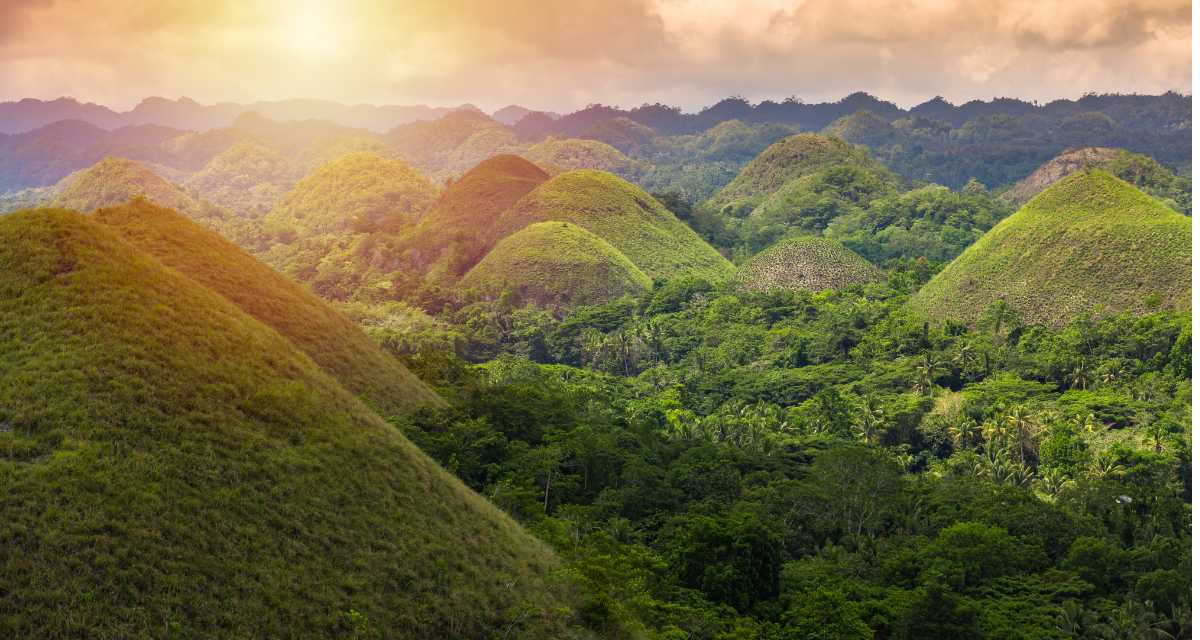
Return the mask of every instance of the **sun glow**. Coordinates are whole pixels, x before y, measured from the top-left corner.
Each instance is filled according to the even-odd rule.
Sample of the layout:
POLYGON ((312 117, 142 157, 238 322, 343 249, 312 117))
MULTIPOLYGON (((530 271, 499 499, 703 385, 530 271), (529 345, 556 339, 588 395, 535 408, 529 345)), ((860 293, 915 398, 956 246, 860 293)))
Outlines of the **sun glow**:
POLYGON ((290 3, 284 10, 278 33, 281 45, 303 58, 325 58, 334 57, 342 51, 342 43, 341 32, 343 27, 334 4, 323 2, 311 2, 300 4, 290 3))

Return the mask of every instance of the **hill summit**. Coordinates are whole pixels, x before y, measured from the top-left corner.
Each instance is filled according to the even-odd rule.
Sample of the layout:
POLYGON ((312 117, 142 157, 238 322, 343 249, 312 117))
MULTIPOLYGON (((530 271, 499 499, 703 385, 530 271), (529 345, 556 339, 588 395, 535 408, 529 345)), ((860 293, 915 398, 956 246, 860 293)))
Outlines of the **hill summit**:
POLYGON ((140 196, 153 203, 179 210, 189 210, 196 206, 196 202, 169 182, 136 161, 110 156, 83 172, 79 178, 47 205, 51 207, 69 209, 87 213, 101 207, 128 202, 131 198, 140 196))
POLYGON ((1159 308, 1191 309, 1191 221, 1124 182, 1100 171, 1081 171, 1063 178, 988 232, 913 296, 906 305, 915 313, 938 318, 979 321, 994 302, 1004 300, 1014 307, 1027 325, 1042 322, 1056 328, 1098 305, 1106 313, 1129 311, 1143 314, 1159 308))

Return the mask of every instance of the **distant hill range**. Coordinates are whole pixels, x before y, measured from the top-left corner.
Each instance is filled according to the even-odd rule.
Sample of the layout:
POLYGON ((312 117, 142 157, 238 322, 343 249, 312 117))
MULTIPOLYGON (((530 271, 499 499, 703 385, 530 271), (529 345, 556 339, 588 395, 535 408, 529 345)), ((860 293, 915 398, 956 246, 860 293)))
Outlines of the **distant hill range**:
MULTIPOLYGON (((694 134, 734 118, 752 123, 773 122, 797 125, 817 131, 846 116, 865 109, 890 122, 911 115, 948 122, 958 127, 982 115, 1008 115, 1036 123, 1040 120, 1055 122, 1087 112, 1102 112, 1129 129, 1157 129, 1186 121, 1190 128, 1191 96, 1169 91, 1161 95, 1088 94, 1076 100, 1063 99, 1044 104, 1011 98, 995 98, 991 101, 973 100, 957 106, 939 96, 907 110, 861 91, 837 101, 810 104, 791 98, 778 103, 767 99, 755 105, 740 97, 730 97, 690 115, 680 108, 655 103, 630 109, 594 104, 566 116, 510 105, 484 117, 523 133, 563 133, 574 136, 599 123, 622 117, 667 134, 694 134)), ((60 120, 80 120, 105 129, 150 124, 200 131, 229 126, 242 114, 252 110, 275 121, 308 120, 329 120, 348 127, 362 128, 381 133, 411 122, 436 119, 463 109, 477 110, 471 105, 450 107, 379 105, 346 105, 326 100, 300 99, 204 105, 185 97, 175 100, 158 97, 146 98, 130 111, 118 112, 104 106, 64 97, 49 101, 30 99, 0 103, 0 133, 21 134, 60 120)))

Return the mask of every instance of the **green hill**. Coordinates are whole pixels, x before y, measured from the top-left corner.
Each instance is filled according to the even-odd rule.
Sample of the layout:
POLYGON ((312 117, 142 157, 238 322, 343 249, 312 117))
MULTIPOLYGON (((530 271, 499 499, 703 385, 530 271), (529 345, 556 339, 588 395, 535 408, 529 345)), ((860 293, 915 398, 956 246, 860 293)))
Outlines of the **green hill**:
POLYGON ((365 617, 369 637, 490 637, 515 607, 539 610, 523 631, 538 638, 564 635, 553 609, 567 605, 549 571, 557 565, 555 555, 497 509, 452 477, 326 375, 287 340, 219 295, 138 250, 79 213, 60 210, 28 210, 0 217, 0 489, 5 505, 0 527, 0 636, 9 637, 350 637, 362 632, 346 614, 354 610, 365 617))
POLYGON ((108 157, 88 169, 58 196, 49 202, 46 206, 88 212, 101 207, 127 202, 134 196, 142 195, 151 202, 180 210, 187 210, 196 207, 196 202, 170 183, 136 161, 114 157, 108 157))
POLYGON ((378 220, 392 213, 417 213, 425 209, 438 195, 437 189, 424 178, 401 162, 382 158, 371 153, 352 153, 337 157, 327 162, 299 183, 264 220, 264 229, 285 244, 290 244, 289 238, 347 234, 356 218, 378 220))
POLYGON ((569 139, 562 140, 551 137, 527 149, 521 156, 532 162, 553 162, 570 170, 585 169, 594 169, 618 173, 628 168, 633 162, 620 151, 607 143, 597 140, 569 139))
POLYGON ((782 241, 752 258, 737 270, 735 279, 745 283, 749 289, 764 291, 777 288, 818 292, 828 289, 840 289, 851 284, 867 284, 886 280, 884 274, 868 262, 836 241, 818 237, 806 236, 782 241))
POLYGON ((823 136, 815 134, 799 134, 784 139, 772 145, 760 154, 733 180, 702 206, 713 211, 723 211, 727 206, 742 204, 748 211, 791 181, 808 176, 835 165, 846 165, 857 168, 878 171, 881 167, 873 158, 846 142, 834 136, 823 136))
POLYGON ((221 153, 206 165, 204 169, 190 177, 185 184, 196 189, 207 198, 239 214, 247 215, 254 211, 264 213, 274 208, 283 197, 295 187, 296 183, 305 173, 299 164, 276 151, 269 150, 252 142, 239 142, 221 153))
POLYGON ((1191 309, 1191 222, 1121 180, 1099 171, 1084 171, 1063 178, 992 229, 930 281, 906 305, 916 314, 978 322, 993 302, 1003 299, 1017 309, 1026 324, 1042 322, 1055 328, 1098 305, 1106 313, 1128 311, 1145 314, 1153 307, 1191 309))
POLYGON ((650 278, 692 275, 714 280, 728 278, 735 271, 731 264, 645 191, 609 173, 593 170, 580 170, 562 174, 551 179, 526 196, 501 216, 489 233, 491 240, 497 242, 536 222, 569 222, 588 230, 607 242, 624 255, 650 278))
POLYGON ((249 315, 276 331, 308 356, 327 374, 356 396, 364 394, 383 415, 411 412, 424 403, 442 404, 441 398, 403 367, 398 360, 381 349, 355 325, 310 292, 226 239, 173 211, 147 203, 130 203, 95 211, 93 218, 132 245, 158 259, 164 264, 224 297, 249 315))
POLYGON ((532 299, 539 303, 571 303, 600 304, 628 294, 637 295, 650 289, 652 281, 627 258, 605 241, 589 231, 570 223, 546 222, 531 225, 505 239, 462 279, 461 286, 498 285, 506 282, 516 285, 525 299, 532 299))
POLYGON ((547 161, 540 161, 535 163, 536 166, 546 172, 551 177, 567 172, 570 170, 558 163, 547 161))

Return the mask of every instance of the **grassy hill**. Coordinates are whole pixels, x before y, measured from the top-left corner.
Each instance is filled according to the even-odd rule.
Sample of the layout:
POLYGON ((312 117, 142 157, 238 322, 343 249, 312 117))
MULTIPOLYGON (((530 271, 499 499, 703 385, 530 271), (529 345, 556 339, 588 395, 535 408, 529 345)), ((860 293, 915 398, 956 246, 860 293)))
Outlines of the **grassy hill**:
POLYGON ((185 182, 186 186, 193 187, 206 197, 226 208, 243 215, 258 212, 264 213, 274 208, 282 198, 295 187, 296 181, 303 177, 305 171, 299 164, 276 151, 269 150, 252 142, 239 142, 217 156, 202 170, 192 176, 185 182))
POLYGON ((400 364, 397 359, 382 350, 354 324, 311 293, 226 239, 173 211, 147 203, 130 203, 95 211, 93 219, 114 232, 128 243, 155 257, 164 264, 224 297, 249 315, 276 331, 309 357, 327 374, 356 396, 363 395, 384 415, 411 412, 424 403, 442 404, 441 399, 400 364))
POLYGON ((813 174, 834 165, 846 165, 862 169, 879 169, 879 164, 868 155, 835 136, 823 136, 815 134, 799 134, 784 139, 772 145, 760 154, 734 179, 704 205, 708 210, 719 211, 732 204, 748 203, 750 209, 791 181, 813 174))
POLYGON ((513 630, 531 637, 561 636, 565 632, 553 609, 568 604, 548 572, 557 565, 554 555, 507 517, 443 470, 325 374, 286 339, 218 294, 169 268, 79 213, 60 210, 29 210, 0 217, 0 493, 4 503, 0 532, 0 630, 3 637, 352 637, 357 633, 388 638, 489 637, 505 624, 510 607, 531 606, 541 613, 513 630), (355 628, 350 611, 365 615, 367 629, 355 628))
POLYGON ((633 162, 620 151, 607 143, 598 140, 566 139, 561 140, 551 137, 533 146, 521 155, 533 163, 552 162, 571 170, 584 169, 594 169, 619 173, 627 168, 633 162))
POLYGON ((1070 149, 1043 164, 1032 174, 1017 183, 1002 196, 1004 200, 1018 207, 1024 204, 1046 188, 1068 175, 1083 170, 1088 163, 1094 164, 1097 168, 1114 160, 1120 153, 1119 149, 1088 147, 1070 149))
POLYGON ((516 285, 525 299, 533 299, 540 304, 555 303, 599 304, 630 294, 640 294, 650 289, 652 281, 627 258, 605 241, 589 231, 570 223, 546 222, 531 225, 505 239, 462 278, 461 286, 498 285, 506 282, 516 285))
POLYGON ((838 289, 855 283, 866 284, 887 280, 882 272, 852 251, 836 241, 818 237, 807 236, 782 241, 752 258, 738 269, 734 278, 745 283, 748 288, 763 291, 778 288, 818 292, 828 289, 838 289))
POLYGON ((588 230, 607 242, 624 255, 650 278, 692 275, 710 279, 725 279, 732 275, 734 266, 646 192, 614 175, 602 171, 580 170, 562 174, 551 179, 526 196, 500 217, 489 233, 493 242, 498 242, 532 224, 540 222, 569 222, 588 230))
POLYGON ((377 220, 393 213, 416 213, 425 209, 438 195, 437 189, 424 178, 401 162, 382 158, 370 153, 352 153, 337 157, 327 162, 299 183, 266 218, 263 228, 289 245, 289 238, 323 235, 340 235, 348 232, 355 218, 377 220))
POLYGON ((1084 171, 1067 176, 1034 198, 1019 211, 998 224, 914 295, 906 305, 917 314, 977 322, 997 300, 1004 299, 1019 311, 1025 324, 1041 322, 1058 328, 1070 319, 1099 305, 1106 312, 1147 313, 1154 307, 1191 310, 1191 220, 1167 208, 1128 184, 1100 171, 1084 171))
POLYGON ((189 210, 196 206, 196 202, 169 182, 137 162, 125 158, 107 157, 87 170, 59 195, 47 204, 52 207, 88 212, 101 207, 127 202, 134 196, 142 195, 152 203, 181 210, 189 210))

